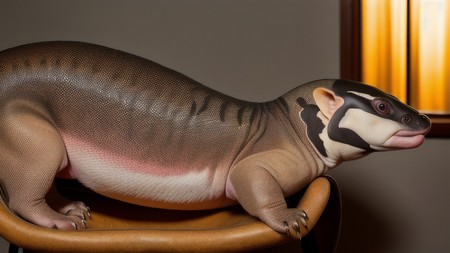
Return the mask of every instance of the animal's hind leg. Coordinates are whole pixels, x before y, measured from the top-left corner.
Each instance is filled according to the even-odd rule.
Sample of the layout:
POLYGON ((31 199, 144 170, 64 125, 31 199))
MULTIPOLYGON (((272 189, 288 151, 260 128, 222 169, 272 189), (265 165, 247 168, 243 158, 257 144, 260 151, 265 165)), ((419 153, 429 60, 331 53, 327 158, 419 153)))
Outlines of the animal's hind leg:
POLYGON ((10 209, 25 220, 44 227, 63 229, 81 229, 85 226, 84 215, 88 210, 84 205, 79 203, 66 207, 61 207, 62 214, 50 208, 45 199, 47 192, 51 189, 56 173, 68 164, 65 146, 59 133, 54 127, 51 122, 41 115, 30 112, 24 113, 5 113, 1 116, 0 137, 0 175, 10 209))

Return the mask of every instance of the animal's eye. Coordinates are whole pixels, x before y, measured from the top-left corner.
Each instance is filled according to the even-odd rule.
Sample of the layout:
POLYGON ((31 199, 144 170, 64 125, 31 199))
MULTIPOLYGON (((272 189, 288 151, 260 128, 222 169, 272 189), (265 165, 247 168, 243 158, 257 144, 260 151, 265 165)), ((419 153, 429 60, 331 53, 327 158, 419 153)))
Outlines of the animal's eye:
POLYGON ((391 113, 390 104, 386 101, 382 99, 377 99, 373 100, 372 104, 377 113, 383 115, 388 115, 391 113))
POLYGON ((407 124, 411 123, 412 119, 413 118, 409 115, 407 114, 402 117, 402 122, 406 124, 407 124))

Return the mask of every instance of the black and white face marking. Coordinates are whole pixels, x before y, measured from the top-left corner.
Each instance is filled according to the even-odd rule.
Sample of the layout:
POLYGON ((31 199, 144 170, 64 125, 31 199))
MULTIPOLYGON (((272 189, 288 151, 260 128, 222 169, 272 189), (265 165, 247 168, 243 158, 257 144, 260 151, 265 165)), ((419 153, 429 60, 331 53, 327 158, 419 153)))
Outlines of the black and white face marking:
POLYGON ((306 126, 307 134, 308 138, 313 145, 320 154, 325 157, 327 156, 326 149, 324 145, 324 141, 320 137, 320 136, 326 126, 324 124, 318 115, 320 111, 319 107, 314 104, 307 104, 305 100, 301 97, 297 99, 297 103, 303 108, 299 115, 302 120, 306 126))
POLYGON ((330 86, 319 84, 308 90, 311 94, 306 97, 300 96, 295 99, 300 108, 299 117, 304 124, 307 136, 319 156, 329 168, 334 167, 344 160, 351 160, 359 158, 373 151, 413 148, 419 146, 424 140, 424 136, 429 130, 431 126, 430 120, 425 115, 421 114, 416 110, 402 103, 396 98, 376 88, 358 82, 342 80, 335 80, 330 86))
POLYGON ((396 98, 370 86, 355 82, 342 80, 337 80, 331 89, 344 99, 344 105, 338 109, 331 119, 328 128, 328 134, 330 139, 351 145, 369 151, 409 148, 415 148, 423 142, 424 136, 429 130, 431 126, 430 120, 425 115, 421 114, 416 110, 402 103, 396 98))

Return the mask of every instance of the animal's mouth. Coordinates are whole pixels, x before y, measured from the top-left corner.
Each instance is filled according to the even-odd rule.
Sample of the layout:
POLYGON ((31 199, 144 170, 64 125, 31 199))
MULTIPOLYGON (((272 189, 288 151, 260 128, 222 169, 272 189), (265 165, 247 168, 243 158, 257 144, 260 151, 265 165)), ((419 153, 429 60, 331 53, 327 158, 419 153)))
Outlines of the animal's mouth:
POLYGON ((415 148, 419 146, 424 142, 425 136, 428 132, 429 128, 417 131, 401 130, 396 133, 390 138, 386 141, 384 145, 386 148, 393 149, 404 149, 415 148))

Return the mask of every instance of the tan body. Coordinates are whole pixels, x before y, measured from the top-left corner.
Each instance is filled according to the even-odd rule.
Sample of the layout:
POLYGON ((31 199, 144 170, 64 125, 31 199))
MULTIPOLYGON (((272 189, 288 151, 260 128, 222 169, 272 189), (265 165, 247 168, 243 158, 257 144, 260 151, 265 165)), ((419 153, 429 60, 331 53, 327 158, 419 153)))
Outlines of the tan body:
POLYGON ((284 198, 300 190, 315 178, 343 161, 358 158, 374 151, 416 147, 421 144, 431 125, 429 119, 386 93, 363 84, 344 80, 321 80, 302 85, 275 100, 264 103, 254 103, 235 99, 210 89, 181 74, 144 59, 115 50, 89 44, 72 42, 49 42, 28 45, 0 52, 0 178, 3 191, 7 195, 9 207, 18 215, 31 222, 48 228, 71 229, 85 229, 89 210, 84 203, 67 201, 55 210, 51 209, 44 200, 47 192, 52 190, 54 177, 75 178, 98 193, 127 202, 152 207, 179 209, 203 209, 216 208, 238 203, 273 229, 280 232, 299 231, 301 225, 306 226, 307 216, 302 210, 288 208, 284 198))
MULTIPOLYGON (((336 80, 317 81, 297 88, 277 99, 266 103, 255 103, 238 100, 212 90, 176 72, 144 59, 118 51, 90 44, 67 42, 54 42, 28 45, 5 51, 0 53, 0 179, 11 209, 19 215, 36 224, 50 228, 79 229, 86 227, 86 216, 90 210, 82 203, 68 203, 53 211, 44 200, 56 176, 75 178, 98 193, 127 202, 152 207, 179 209, 209 209, 239 203, 251 214, 259 218, 276 231, 287 232, 291 228, 299 230, 301 224, 306 225, 306 214, 296 209, 288 209, 284 198, 300 190, 315 178, 346 159, 356 158, 367 152, 357 145, 338 143, 325 137, 328 124, 333 114, 345 105, 344 99, 331 90, 336 80), (323 123, 320 137, 324 145, 311 140, 311 125, 298 114, 308 106, 319 111, 315 116, 323 123)), ((383 138, 390 137, 400 125, 396 122, 383 138)), ((430 127, 424 122, 420 135, 430 127)))

